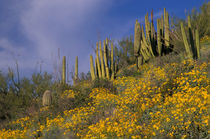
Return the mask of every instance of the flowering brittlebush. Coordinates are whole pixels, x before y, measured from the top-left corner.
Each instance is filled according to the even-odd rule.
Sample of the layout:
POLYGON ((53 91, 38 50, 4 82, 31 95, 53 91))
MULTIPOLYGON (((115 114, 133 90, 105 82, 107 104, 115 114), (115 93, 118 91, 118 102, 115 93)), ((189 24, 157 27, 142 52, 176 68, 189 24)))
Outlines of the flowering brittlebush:
MULTIPOLYGON (((210 63, 200 63, 190 60, 188 60, 181 63, 173 63, 158 67, 146 64, 141 67, 143 75, 140 77, 119 77, 113 81, 117 91, 110 91, 109 89, 101 88, 93 88, 88 97, 93 100, 86 106, 64 111, 63 114, 59 114, 53 118, 46 118, 45 123, 39 123, 36 127, 32 126, 33 118, 26 117, 13 122, 11 124, 14 128, 8 130, 4 129, 0 130, 0 137, 5 138, 35 138, 39 133, 46 138, 56 137, 67 138, 148 138, 173 138, 203 138, 208 136, 209 118, 210 120, 209 111, 210 95, 209 97, 208 90, 210 89, 209 80, 207 76, 207 67, 210 63)), ((64 96, 74 97, 72 89, 64 92, 64 96)))

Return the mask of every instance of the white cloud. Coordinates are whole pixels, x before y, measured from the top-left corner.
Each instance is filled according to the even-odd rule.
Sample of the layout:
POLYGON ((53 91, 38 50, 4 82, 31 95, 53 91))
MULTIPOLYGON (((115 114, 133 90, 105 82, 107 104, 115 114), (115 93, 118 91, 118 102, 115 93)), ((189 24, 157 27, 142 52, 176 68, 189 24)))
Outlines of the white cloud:
POLYGON ((27 37, 33 44, 33 52, 29 52, 36 57, 43 60, 46 64, 46 69, 50 69, 52 66, 52 53, 53 55, 57 54, 58 47, 59 49, 60 47, 62 55, 69 56, 71 60, 70 62, 71 67, 74 62, 75 55, 78 55, 81 66, 82 71, 87 71, 89 64, 89 59, 85 58, 89 56, 87 56, 92 50, 88 42, 88 40, 92 39, 93 35, 97 35, 95 30, 91 30, 96 26, 94 25, 101 21, 96 18, 100 18, 103 13, 108 9, 110 2, 103 0, 32 0, 27 10, 22 13, 21 18, 21 23, 23 28, 23 32, 27 37))

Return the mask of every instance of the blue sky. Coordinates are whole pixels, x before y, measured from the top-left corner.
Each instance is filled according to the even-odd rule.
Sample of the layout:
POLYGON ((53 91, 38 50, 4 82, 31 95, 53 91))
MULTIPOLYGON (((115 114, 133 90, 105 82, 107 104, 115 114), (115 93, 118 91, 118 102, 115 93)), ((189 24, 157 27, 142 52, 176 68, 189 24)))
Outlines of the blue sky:
POLYGON ((93 53, 93 47, 98 40, 108 37, 114 40, 118 40, 133 34, 135 21, 136 19, 143 21, 145 14, 153 9, 155 18, 158 18, 161 14, 164 7, 169 11, 169 15, 175 15, 181 18, 185 18, 186 11, 188 11, 194 8, 199 8, 206 0, 0 0, 0 71, 7 72, 8 67, 15 68, 15 63, 17 60, 20 70, 21 77, 30 75, 31 73, 38 72, 41 64, 42 71, 47 71, 54 74, 59 65, 58 58, 58 49, 60 49, 60 56, 67 56, 69 69, 71 70, 75 60, 75 56, 79 56, 79 72, 87 72, 89 69, 89 55, 93 53))

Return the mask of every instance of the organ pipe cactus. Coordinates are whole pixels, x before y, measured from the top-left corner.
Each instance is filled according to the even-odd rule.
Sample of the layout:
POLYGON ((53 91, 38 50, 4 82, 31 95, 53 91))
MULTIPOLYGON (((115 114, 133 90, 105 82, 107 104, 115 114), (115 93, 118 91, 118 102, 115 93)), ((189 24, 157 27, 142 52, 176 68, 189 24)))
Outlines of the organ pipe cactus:
POLYGON ((160 28, 161 24, 160 21, 161 23, 160 19, 157 19, 157 38, 158 52, 159 56, 161 56, 162 45, 161 40, 161 26, 160 28))
POLYGON ((136 65, 138 70, 139 66, 143 63, 141 63, 142 61, 140 57, 143 57, 141 56, 140 55, 141 43, 142 35, 141 31, 141 27, 137 19, 136 22, 135 26, 134 41, 134 56, 136 57, 137 61, 136 65))
POLYGON ((140 53, 141 41, 141 30, 140 25, 137 19, 136 22, 135 26, 134 41, 134 56, 138 57, 140 55, 139 51, 140 53))
POLYGON ((146 35, 146 39, 148 39, 150 35, 149 35, 151 30, 150 29, 150 25, 148 16, 148 12, 147 15, 145 17, 145 27, 146 35))
POLYGON ((62 83, 64 83, 65 85, 66 81, 66 56, 63 56, 63 61, 62 66, 63 64, 62 69, 62 83))
POLYGON ((99 48, 100 54, 101 66, 102 78, 105 78, 105 72, 104 63, 102 49, 102 43, 103 42, 99 41, 99 48))
POLYGON ((111 42, 111 67, 112 75, 111 73, 111 78, 113 81, 115 76, 114 65, 114 49, 113 42, 111 42))
POLYGON ((97 63, 98 75, 100 79, 102 77, 101 70, 99 57, 98 50, 98 41, 96 44, 96 59, 97 57, 96 61, 97 59, 97 63))
POLYGON ((190 16, 186 17, 188 18, 188 25, 189 37, 191 48, 192 48, 193 58, 196 58, 197 57, 196 52, 196 50, 194 46, 193 33, 193 31, 191 27, 191 23, 190 16))
POLYGON ((90 56, 90 71, 92 80, 95 80, 95 74, 93 62, 93 58, 91 54, 90 56))
POLYGON ((187 37, 185 32, 183 23, 181 22, 180 26, 181 26, 182 37, 184 42, 185 48, 187 55, 190 59, 194 59, 193 58, 195 59, 200 58, 200 46, 199 33, 197 29, 195 31, 195 40, 193 37, 193 32, 194 32, 192 28, 191 27, 190 16, 188 16, 188 27, 189 37, 190 43, 188 43, 187 37), (196 44, 196 49, 195 47, 196 44))
POLYGON ((183 22, 181 22, 180 26, 181 24, 181 31, 182 35, 185 48, 187 55, 190 59, 193 59, 193 56, 192 51, 189 44, 187 40, 186 34, 184 28, 183 22))
POLYGON ((106 43, 105 39, 103 43, 104 45, 104 62, 106 73, 106 78, 109 79, 110 77, 109 71, 108 62, 107 55, 108 57, 107 52, 108 40, 108 38, 106 43))
POLYGON ((169 17, 168 13, 164 7, 164 22, 165 36, 164 34, 165 40, 165 46, 168 47, 170 46, 170 44, 169 40, 170 42, 169 37, 169 17))
POLYGON ((198 29, 196 29, 195 34, 196 50, 197 50, 197 58, 200 59, 200 45, 199 34, 198 29))

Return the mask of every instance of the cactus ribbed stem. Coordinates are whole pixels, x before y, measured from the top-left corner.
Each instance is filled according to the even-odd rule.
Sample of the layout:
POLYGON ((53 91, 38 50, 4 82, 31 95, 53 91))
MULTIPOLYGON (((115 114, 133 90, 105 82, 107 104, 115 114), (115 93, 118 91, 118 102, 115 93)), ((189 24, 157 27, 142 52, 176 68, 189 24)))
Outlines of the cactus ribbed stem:
POLYGON ((112 73, 111 78, 113 81, 115 76, 114 65, 114 49, 113 42, 111 42, 111 69, 112 73))
POLYGON ((102 78, 105 78, 105 73, 104 62, 102 50, 102 43, 103 42, 99 41, 99 46, 100 56, 101 64, 102 78))
POLYGON ((98 41, 96 44, 96 54, 97 62, 97 66, 99 78, 101 78, 102 77, 101 70, 99 57, 98 48, 98 41))
POLYGON ((91 54, 90 57, 90 68, 91 76, 92 80, 95 80, 95 74, 93 62, 93 58, 91 54))
POLYGON ((161 35, 160 32, 161 34, 160 23, 160 19, 157 19, 157 40, 158 48, 158 52, 159 56, 161 56, 161 52, 162 50, 161 51, 162 47, 161 39, 161 35))
POLYGON ((185 49, 187 53, 187 56, 191 59, 193 59, 193 55, 187 40, 186 34, 184 29, 183 22, 181 22, 180 26, 181 24, 181 31, 184 43, 185 49))
POLYGON ((164 34, 164 19, 162 14, 160 24, 161 33, 161 36, 165 35, 164 34))
POLYGON ((199 33, 197 28, 195 31, 195 40, 197 53, 197 58, 200 59, 200 46, 199 33))
POLYGON ((146 37, 148 40, 149 36, 151 30, 150 29, 150 25, 148 17, 148 12, 147 15, 145 17, 145 29, 146 37))
POLYGON ((169 18, 168 11, 167 13, 165 7, 164 9, 164 19, 165 33, 165 46, 168 47, 169 47, 170 43, 169 40, 170 42, 169 37, 169 18))
POLYGON ((150 53, 151 57, 154 57, 154 54, 151 46, 150 37, 148 37, 149 42, 148 40, 149 44, 147 43, 144 32, 143 25, 142 27, 142 38, 144 46, 148 48, 150 53))
POLYGON ((95 58, 95 68, 94 66, 95 72, 95 77, 98 77, 98 73, 97 64, 97 58, 95 58))
POLYGON ((65 85, 66 81, 66 56, 63 56, 63 61, 62 66, 63 64, 62 69, 62 83, 64 83, 65 85))
POLYGON ((195 58, 197 57, 196 52, 195 45, 194 47, 193 33, 191 26, 191 20, 189 15, 188 18, 188 23, 189 37, 190 43, 193 55, 194 59, 195 58))
POLYGON ((140 52, 141 42, 140 43, 141 39, 141 30, 140 25, 137 19, 136 21, 135 27, 134 40, 134 54, 137 58, 138 57, 140 53, 138 52, 140 52))
POLYGON ((106 44, 106 42, 105 39, 103 43, 104 45, 104 61, 105 65, 104 63, 106 72, 106 78, 109 79, 110 77, 109 71, 108 62, 107 56, 108 56, 107 51, 108 39, 106 44))

